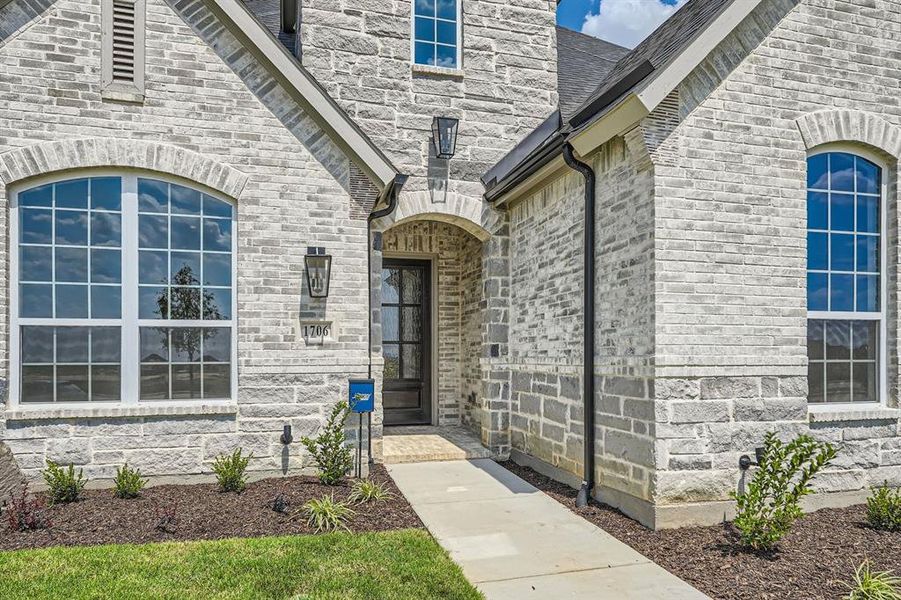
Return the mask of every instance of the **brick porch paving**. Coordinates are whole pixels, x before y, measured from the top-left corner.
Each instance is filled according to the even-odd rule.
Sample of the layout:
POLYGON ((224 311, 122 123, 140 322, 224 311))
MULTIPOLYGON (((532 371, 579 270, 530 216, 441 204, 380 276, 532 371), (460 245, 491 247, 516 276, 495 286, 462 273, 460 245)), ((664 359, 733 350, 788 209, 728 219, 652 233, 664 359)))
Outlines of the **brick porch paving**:
POLYGON ((385 464, 395 464, 417 462, 462 460, 484 458, 489 458, 490 454, 473 432, 461 426, 398 426, 384 428, 383 437, 383 460, 385 464))

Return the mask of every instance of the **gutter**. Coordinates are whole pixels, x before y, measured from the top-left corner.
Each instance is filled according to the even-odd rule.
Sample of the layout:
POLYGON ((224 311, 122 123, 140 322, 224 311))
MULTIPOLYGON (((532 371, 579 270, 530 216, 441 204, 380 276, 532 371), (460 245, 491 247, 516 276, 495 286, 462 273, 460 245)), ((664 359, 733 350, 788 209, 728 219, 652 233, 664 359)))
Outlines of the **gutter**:
POLYGON ((576 159, 572 146, 568 143, 563 146, 563 156, 567 166, 583 175, 585 188, 583 271, 583 424, 584 470, 583 479, 576 501, 577 508, 587 506, 594 486, 595 456, 595 384, 594 380, 595 312, 595 216, 596 177, 593 169, 587 164, 576 159))

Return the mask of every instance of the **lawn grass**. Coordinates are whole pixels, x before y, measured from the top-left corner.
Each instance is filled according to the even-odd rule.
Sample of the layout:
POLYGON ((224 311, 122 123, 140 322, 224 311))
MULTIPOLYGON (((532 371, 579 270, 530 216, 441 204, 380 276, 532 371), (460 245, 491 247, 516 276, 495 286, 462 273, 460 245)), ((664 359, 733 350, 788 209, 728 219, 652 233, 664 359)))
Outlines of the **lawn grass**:
POLYGON ((428 533, 416 529, 365 534, 340 533, 325 535, 132 545, 56 548, 0 553, 0 598, 188 599, 192 598, 253 599, 424 599, 428 598, 473 599, 482 598, 428 533))

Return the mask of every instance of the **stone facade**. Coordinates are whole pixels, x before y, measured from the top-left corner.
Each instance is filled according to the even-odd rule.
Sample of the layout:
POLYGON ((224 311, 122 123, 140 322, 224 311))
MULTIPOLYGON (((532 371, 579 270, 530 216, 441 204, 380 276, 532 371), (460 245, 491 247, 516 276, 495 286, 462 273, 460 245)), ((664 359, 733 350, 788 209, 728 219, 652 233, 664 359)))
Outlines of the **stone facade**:
MULTIPOLYGON (((260 62, 198 0, 147 0, 146 100, 141 104, 106 101, 100 95, 100 2, 16 0, 0 9, 0 70, 5 74, 0 87, 0 177, 11 186, 32 175, 99 166, 150 170, 183 177, 192 185, 210 187, 232 198, 236 203, 238 388, 233 406, 93 408, 25 414, 7 409, 0 418, 0 435, 25 474, 34 477, 46 458, 76 463, 93 479, 107 478, 125 461, 151 476, 190 476, 208 472, 214 455, 241 446, 255 455, 250 467, 257 475, 302 468, 306 458, 298 445, 285 448, 279 441, 283 424, 292 424, 295 438, 315 432, 332 404, 345 394, 347 378, 367 375, 366 290, 358 284, 366 278, 366 217, 375 198, 351 198, 352 180, 350 162, 260 62), (306 246, 325 245, 335 258, 329 299, 313 301, 302 292, 306 246), (301 333, 302 318, 333 322, 333 337, 321 345, 307 345, 301 333)), ((7 185, 0 187, 2 204, 0 278, 9 281, 7 185)), ((8 294, 0 298, 0 353, 8 353, 10 336, 8 294)), ((6 359, 0 368, 3 381, 10 376, 6 359)))

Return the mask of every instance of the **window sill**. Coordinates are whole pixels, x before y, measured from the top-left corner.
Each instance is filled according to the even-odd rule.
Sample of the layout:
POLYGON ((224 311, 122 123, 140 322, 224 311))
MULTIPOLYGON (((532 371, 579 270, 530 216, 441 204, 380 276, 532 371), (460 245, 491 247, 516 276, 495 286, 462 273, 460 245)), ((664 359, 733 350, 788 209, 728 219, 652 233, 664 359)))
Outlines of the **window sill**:
POLYGON ((47 406, 19 407, 6 410, 2 415, 5 420, 13 421, 54 420, 60 419, 81 418, 151 417, 157 416, 229 415, 237 413, 237 404, 233 402, 226 403, 188 404, 152 404, 84 407, 68 407, 64 408, 47 406))
POLYGON ((101 97, 103 100, 132 103, 143 103, 145 99, 144 93, 135 86, 113 84, 101 90, 101 97))
POLYGON ((870 407, 849 407, 845 408, 825 407, 810 408, 809 413, 810 423, 848 422, 857 421, 894 420, 901 418, 901 410, 882 406, 874 406, 870 407))
POLYGON ((464 78, 464 71, 461 69, 442 67, 412 63, 412 73, 417 74, 431 75, 452 78, 464 78))

